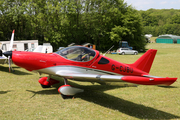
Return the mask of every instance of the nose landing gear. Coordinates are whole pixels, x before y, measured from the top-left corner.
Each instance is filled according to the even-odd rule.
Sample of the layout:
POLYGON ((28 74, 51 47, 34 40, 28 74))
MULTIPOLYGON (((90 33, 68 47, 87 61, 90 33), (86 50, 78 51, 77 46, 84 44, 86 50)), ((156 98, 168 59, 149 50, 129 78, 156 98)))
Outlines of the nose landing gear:
POLYGON ((60 82, 56 80, 49 77, 43 77, 39 79, 39 83, 41 84, 42 88, 50 88, 52 84, 53 85, 58 83, 60 82))

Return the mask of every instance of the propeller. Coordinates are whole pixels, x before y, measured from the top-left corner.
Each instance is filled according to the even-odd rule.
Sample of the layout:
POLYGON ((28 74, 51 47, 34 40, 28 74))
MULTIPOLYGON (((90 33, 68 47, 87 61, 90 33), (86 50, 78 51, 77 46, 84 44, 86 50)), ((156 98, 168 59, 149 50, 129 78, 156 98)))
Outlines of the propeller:
POLYGON ((3 53, 1 49, 0 52, 0 56, 4 55, 5 56, 7 57, 9 65, 9 72, 11 72, 11 68, 12 70, 13 71, 12 67, 11 67, 11 63, 12 59, 11 61, 12 57, 12 50, 14 38, 14 34, 15 30, 13 30, 10 42, 9 50, 3 53))
POLYGON ((13 44, 14 40, 14 34, 15 30, 13 30, 10 42, 9 51, 12 51, 13 44))
POLYGON ((12 53, 12 51, 7 51, 2 54, 8 58, 9 68, 9 72, 11 72, 11 68, 13 72, 13 70, 11 66, 12 53))
POLYGON ((11 38, 10 43, 8 54, 5 55, 4 53, 4 55, 7 57, 6 55, 8 55, 9 68, 9 72, 11 72, 11 68, 12 70, 13 71, 12 67, 11 67, 11 63, 12 59, 11 61, 12 57, 12 51, 14 39, 14 34, 15 30, 13 30, 11 38))

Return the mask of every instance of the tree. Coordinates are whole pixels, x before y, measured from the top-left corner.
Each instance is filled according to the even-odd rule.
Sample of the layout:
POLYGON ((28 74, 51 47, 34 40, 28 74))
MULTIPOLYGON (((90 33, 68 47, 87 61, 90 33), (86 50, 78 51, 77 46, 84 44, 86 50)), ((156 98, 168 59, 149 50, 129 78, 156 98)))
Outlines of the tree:
POLYGON ((0 40, 9 40, 11 35, 12 29, 16 30, 15 38, 20 40, 25 39, 38 39, 40 44, 44 42, 50 42, 56 50, 60 46, 66 46, 73 42, 80 44, 87 42, 89 42, 97 45, 97 50, 105 50, 109 49, 112 45, 116 45, 117 48, 120 40, 126 40, 133 46, 137 46, 138 49, 145 47, 142 43, 143 41, 141 37, 142 33, 141 21, 138 12, 122 0, 37 0, 13 0, 9 1, 5 0, 1 0, 0 5, 0 24, 1 22, 0 31, 0 40))
POLYGON ((150 9, 146 11, 139 11, 141 15, 143 23, 144 30, 143 33, 146 34, 152 34, 154 36, 158 36, 164 34, 170 34, 179 35, 179 32, 176 31, 180 29, 179 27, 180 21, 180 10, 170 9, 164 9, 158 10, 154 9, 150 9))

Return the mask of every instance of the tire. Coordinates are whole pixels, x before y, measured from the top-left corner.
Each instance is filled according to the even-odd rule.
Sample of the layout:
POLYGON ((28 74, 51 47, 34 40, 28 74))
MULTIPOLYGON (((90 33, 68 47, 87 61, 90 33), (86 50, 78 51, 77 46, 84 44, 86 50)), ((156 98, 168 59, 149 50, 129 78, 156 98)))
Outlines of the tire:
POLYGON ((42 88, 51 88, 51 86, 46 85, 42 85, 41 83, 42 88))
POLYGON ((65 99, 73 99, 74 96, 69 96, 61 94, 62 98, 65 99))
POLYGON ((121 55, 125 55, 125 53, 123 51, 121 55))
POLYGON ((135 52, 134 55, 137 55, 137 52, 135 52))

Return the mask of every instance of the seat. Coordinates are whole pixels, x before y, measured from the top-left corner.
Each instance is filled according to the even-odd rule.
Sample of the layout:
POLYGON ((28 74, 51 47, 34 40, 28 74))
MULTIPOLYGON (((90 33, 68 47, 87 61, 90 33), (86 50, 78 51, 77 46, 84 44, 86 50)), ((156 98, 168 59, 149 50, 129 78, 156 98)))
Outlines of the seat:
POLYGON ((77 59, 75 60, 79 61, 82 61, 82 55, 78 55, 77 59))

